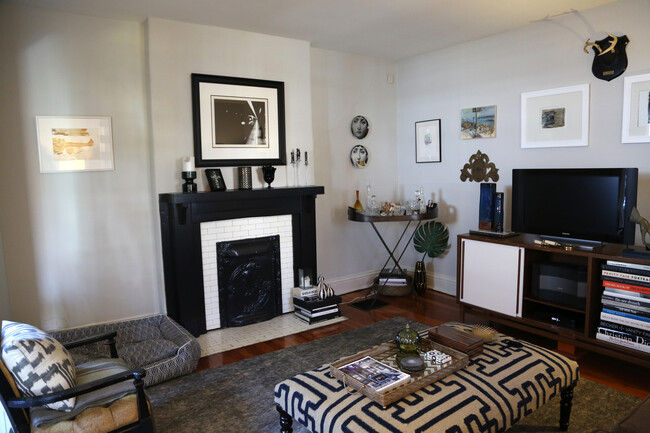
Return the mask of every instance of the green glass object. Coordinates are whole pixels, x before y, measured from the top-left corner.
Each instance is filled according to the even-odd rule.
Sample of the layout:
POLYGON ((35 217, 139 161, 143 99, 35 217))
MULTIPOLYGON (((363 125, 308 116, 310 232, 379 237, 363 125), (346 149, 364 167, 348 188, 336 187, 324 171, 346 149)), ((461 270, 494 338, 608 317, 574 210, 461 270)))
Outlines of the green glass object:
POLYGON ((395 337, 395 341, 401 353, 416 353, 420 345, 420 337, 418 333, 407 324, 406 323, 406 327, 399 332, 395 337))

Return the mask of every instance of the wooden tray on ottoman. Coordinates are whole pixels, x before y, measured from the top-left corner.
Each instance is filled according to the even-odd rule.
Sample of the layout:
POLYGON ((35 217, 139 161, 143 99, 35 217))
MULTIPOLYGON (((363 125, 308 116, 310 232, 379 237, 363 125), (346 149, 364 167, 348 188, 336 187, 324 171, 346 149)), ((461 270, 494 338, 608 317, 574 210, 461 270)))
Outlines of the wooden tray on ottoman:
POLYGON ((469 356, 461 352, 432 341, 424 337, 421 341, 421 351, 438 350, 451 356, 452 360, 445 364, 441 365, 425 360, 426 368, 418 372, 412 372, 401 370, 397 360, 399 350, 394 342, 384 343, 371 349, 338 360, 330 364, 330 374, 342 382, 347 386, 357 390, 367 397, 380 404, 384 407, 408 395, 417 391, 425 386, 443 378, 466 366, 469 361, 469 356), (384 392, 378 392, 339 370, 339 368, 362 358, 369 356, 376 360, 389 366, 405 372, 411 376, 410 381, 396 388, 390 389, 384 392))

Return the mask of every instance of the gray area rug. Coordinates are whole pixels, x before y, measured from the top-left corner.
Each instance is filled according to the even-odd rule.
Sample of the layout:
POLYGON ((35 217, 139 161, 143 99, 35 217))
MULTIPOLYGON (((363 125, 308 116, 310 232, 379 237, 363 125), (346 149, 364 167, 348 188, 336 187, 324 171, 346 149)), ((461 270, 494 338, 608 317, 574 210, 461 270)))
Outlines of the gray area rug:
MULTIPOLYGON (((256 433, 279 432, 279 417, 273 401, 273 391, 275 384, 287 378, 344 356, 348 356, 389 340, 407 323, 419 331, 428 327, 398 317, 360 328, 223 366, 201 371, 148 388, 148 392, 158 433, 233 433, 237 432, 256 433)), ((582 378, 576 388, 569 432, 588 432, 597 427, 608 429, 638 402, 637 398, 582 378)), ((540 432, 557 431, 559 416, 559 399, 554 399, 513 427, 510 432, 540 432)), ((301 425, 294 423, 294 432, 299 433, 308 432, 301 425)))

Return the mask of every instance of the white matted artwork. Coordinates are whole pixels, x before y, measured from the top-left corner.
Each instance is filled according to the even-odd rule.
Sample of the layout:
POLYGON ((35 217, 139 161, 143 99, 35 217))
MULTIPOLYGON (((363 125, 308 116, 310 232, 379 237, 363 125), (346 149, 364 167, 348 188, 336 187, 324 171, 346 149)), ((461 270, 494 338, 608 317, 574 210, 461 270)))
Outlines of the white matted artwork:
POLYGON ((441 162, 441 119, 433 119, 430 120, 415 122, 416 152, 416 163, 441 162))
POLYGON ((111 117, 61 116, 36 116, 36 120, 40 169, 40 173, 51 173, 85 171, 107 171, 114 170, 114 162, 112 144, 111 117))
POLYGON ((625 77, 624 82, 624 99, 622 129, 622 143, 641 143, 650 142, 650 74, 644 74, 635 76, 625 77))
POLYGON ((521 93, 521 148, 588 146, 589 142, 589 84, 579 85, 540 91, 521 93))

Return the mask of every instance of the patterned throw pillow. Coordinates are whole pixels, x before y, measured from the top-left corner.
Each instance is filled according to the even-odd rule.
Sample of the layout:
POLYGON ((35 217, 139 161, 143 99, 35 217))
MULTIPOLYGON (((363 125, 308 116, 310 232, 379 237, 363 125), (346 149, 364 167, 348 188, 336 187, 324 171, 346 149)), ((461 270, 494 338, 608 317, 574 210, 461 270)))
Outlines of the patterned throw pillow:
MULTIPOLYGON (((36 396, 64 390, 75 386, 75 367, 70 354, 59 342, 44 332, 30 325, 7 321, 2 321, 2 359, 6 367, 11 373, 21 394, 28 396, 36 396)), ((71 411, 75 404, 76 398, 71 398, 46 405, 49 409, 71 411)))

